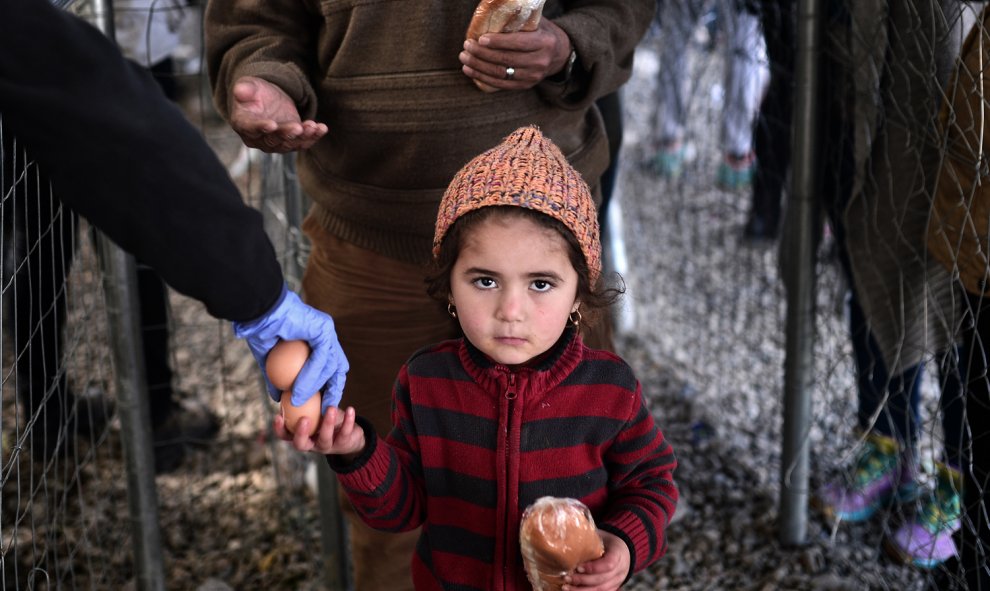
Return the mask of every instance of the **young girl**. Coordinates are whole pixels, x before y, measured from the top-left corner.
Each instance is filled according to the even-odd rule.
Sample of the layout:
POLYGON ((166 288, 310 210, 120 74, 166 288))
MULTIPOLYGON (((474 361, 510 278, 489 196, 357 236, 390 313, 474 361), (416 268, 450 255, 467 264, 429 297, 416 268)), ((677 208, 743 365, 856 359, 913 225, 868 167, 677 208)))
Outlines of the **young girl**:
MULTIPOLYGON (((499 145, 472 160, 455 176, 440 205, 434 241, 436 272, 428 288, 460 323, 465 337, 428 347, 414 354, 400 372, 393 390, 393 431, 382 441, 353 408, 328 408, 313 439, 301 434, 292 439, 296 449, 324 454, 357 511, 371 527, 394 532, 423 527, 412 567, 416 589, 529 589, 520 553, 519 528, 522 511, 540 496, 576 497, 590 508, 604 543, 605 555, 578 567, 563 589, 613 589, 663 555, 667 547, 665 531, 678 499, 672 475, 677 461, 644 402, 640 386, 629 366, 613 353, 588 349, 579 336, 578 324, 612 301, 619 293, 600 288, 600 245, 596 211, 588 187, 554 144, 533 127, 518 129, 499 145)), ((288 440, 281 417, 275 417, 275 433, 288 440)))

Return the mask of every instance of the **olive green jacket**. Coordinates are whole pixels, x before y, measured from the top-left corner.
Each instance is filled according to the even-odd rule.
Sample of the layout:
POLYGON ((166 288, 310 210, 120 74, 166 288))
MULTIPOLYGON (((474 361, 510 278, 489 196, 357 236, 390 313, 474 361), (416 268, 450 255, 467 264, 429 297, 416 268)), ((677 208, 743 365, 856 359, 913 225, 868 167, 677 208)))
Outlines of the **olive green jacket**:
POLYGON ((931 218, 928 229, 928 246, 932 255, 972 294, 984 296, 989 293, 988 276, 990 269, 990 170, 987 163, 987 135, 990 131, 990 124, 987 120, 985 69, 990 52, 990 8, 984 8, 966 39, 942 108, 940 119, 940 131, 945 147, 938 174, 931 218))

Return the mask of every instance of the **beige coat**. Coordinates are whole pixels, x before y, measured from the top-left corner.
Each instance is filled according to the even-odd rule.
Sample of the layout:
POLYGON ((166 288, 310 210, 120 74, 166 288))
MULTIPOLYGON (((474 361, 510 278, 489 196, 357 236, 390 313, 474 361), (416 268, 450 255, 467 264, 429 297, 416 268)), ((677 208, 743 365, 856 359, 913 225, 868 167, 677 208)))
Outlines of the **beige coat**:
POLYGON ((936 131, 943 90, 965 32, 961 4, 955 0, 919 0, 912 2, 889 0, 857 0, 848 3, 851 17, 846 44, 851 74, 855 171, 853 191, 843 217, 856 292, 892 376, 945 348, 953 339, 955 312, 950 278, 944 267, 926 254, 927 230, 941 149, 936 131))

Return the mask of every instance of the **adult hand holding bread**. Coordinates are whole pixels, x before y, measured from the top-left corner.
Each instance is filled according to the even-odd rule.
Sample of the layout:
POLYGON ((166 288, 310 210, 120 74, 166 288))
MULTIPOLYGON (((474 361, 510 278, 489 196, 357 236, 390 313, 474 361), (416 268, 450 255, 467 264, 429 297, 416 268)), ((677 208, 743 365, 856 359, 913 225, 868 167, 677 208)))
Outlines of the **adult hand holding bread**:
POLYGON ((518 90, 531 88, 545 79, 564 70, 571 55, 572 45, 566 32, 548 19, 541 18, 543 0, 481 0, 466 34, 464 49, 459 56, 463 70, 483 91, 518 90))

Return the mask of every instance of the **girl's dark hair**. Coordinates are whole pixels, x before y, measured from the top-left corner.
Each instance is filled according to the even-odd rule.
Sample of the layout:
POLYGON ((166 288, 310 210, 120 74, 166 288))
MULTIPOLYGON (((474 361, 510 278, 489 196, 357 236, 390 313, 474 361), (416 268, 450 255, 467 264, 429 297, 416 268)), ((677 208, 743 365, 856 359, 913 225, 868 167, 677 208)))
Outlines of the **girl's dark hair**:
POLYGON ((458 218, 448 230, 440 246, 439 254, 433 261, 426 281, 428 295, 446 305, 450 291, 450 275, 459 255, 464 237, 471 229, 486 220, 498 217, 508 218, 513 216, 529 218, 541 226, 557 231, 567 242, 569 259, 578 276, 577 298, 581 301, 582 319, 590 324, 596 320, 601 312, 616 302, 626 289, 617 273, 618 285, 614 287, 605 285, 603 278, 599 277, 595 285, 591 285, 589 268, 576 237, 561 221, 535 210, 514 206, 487 206, 469 212, 458 218))

